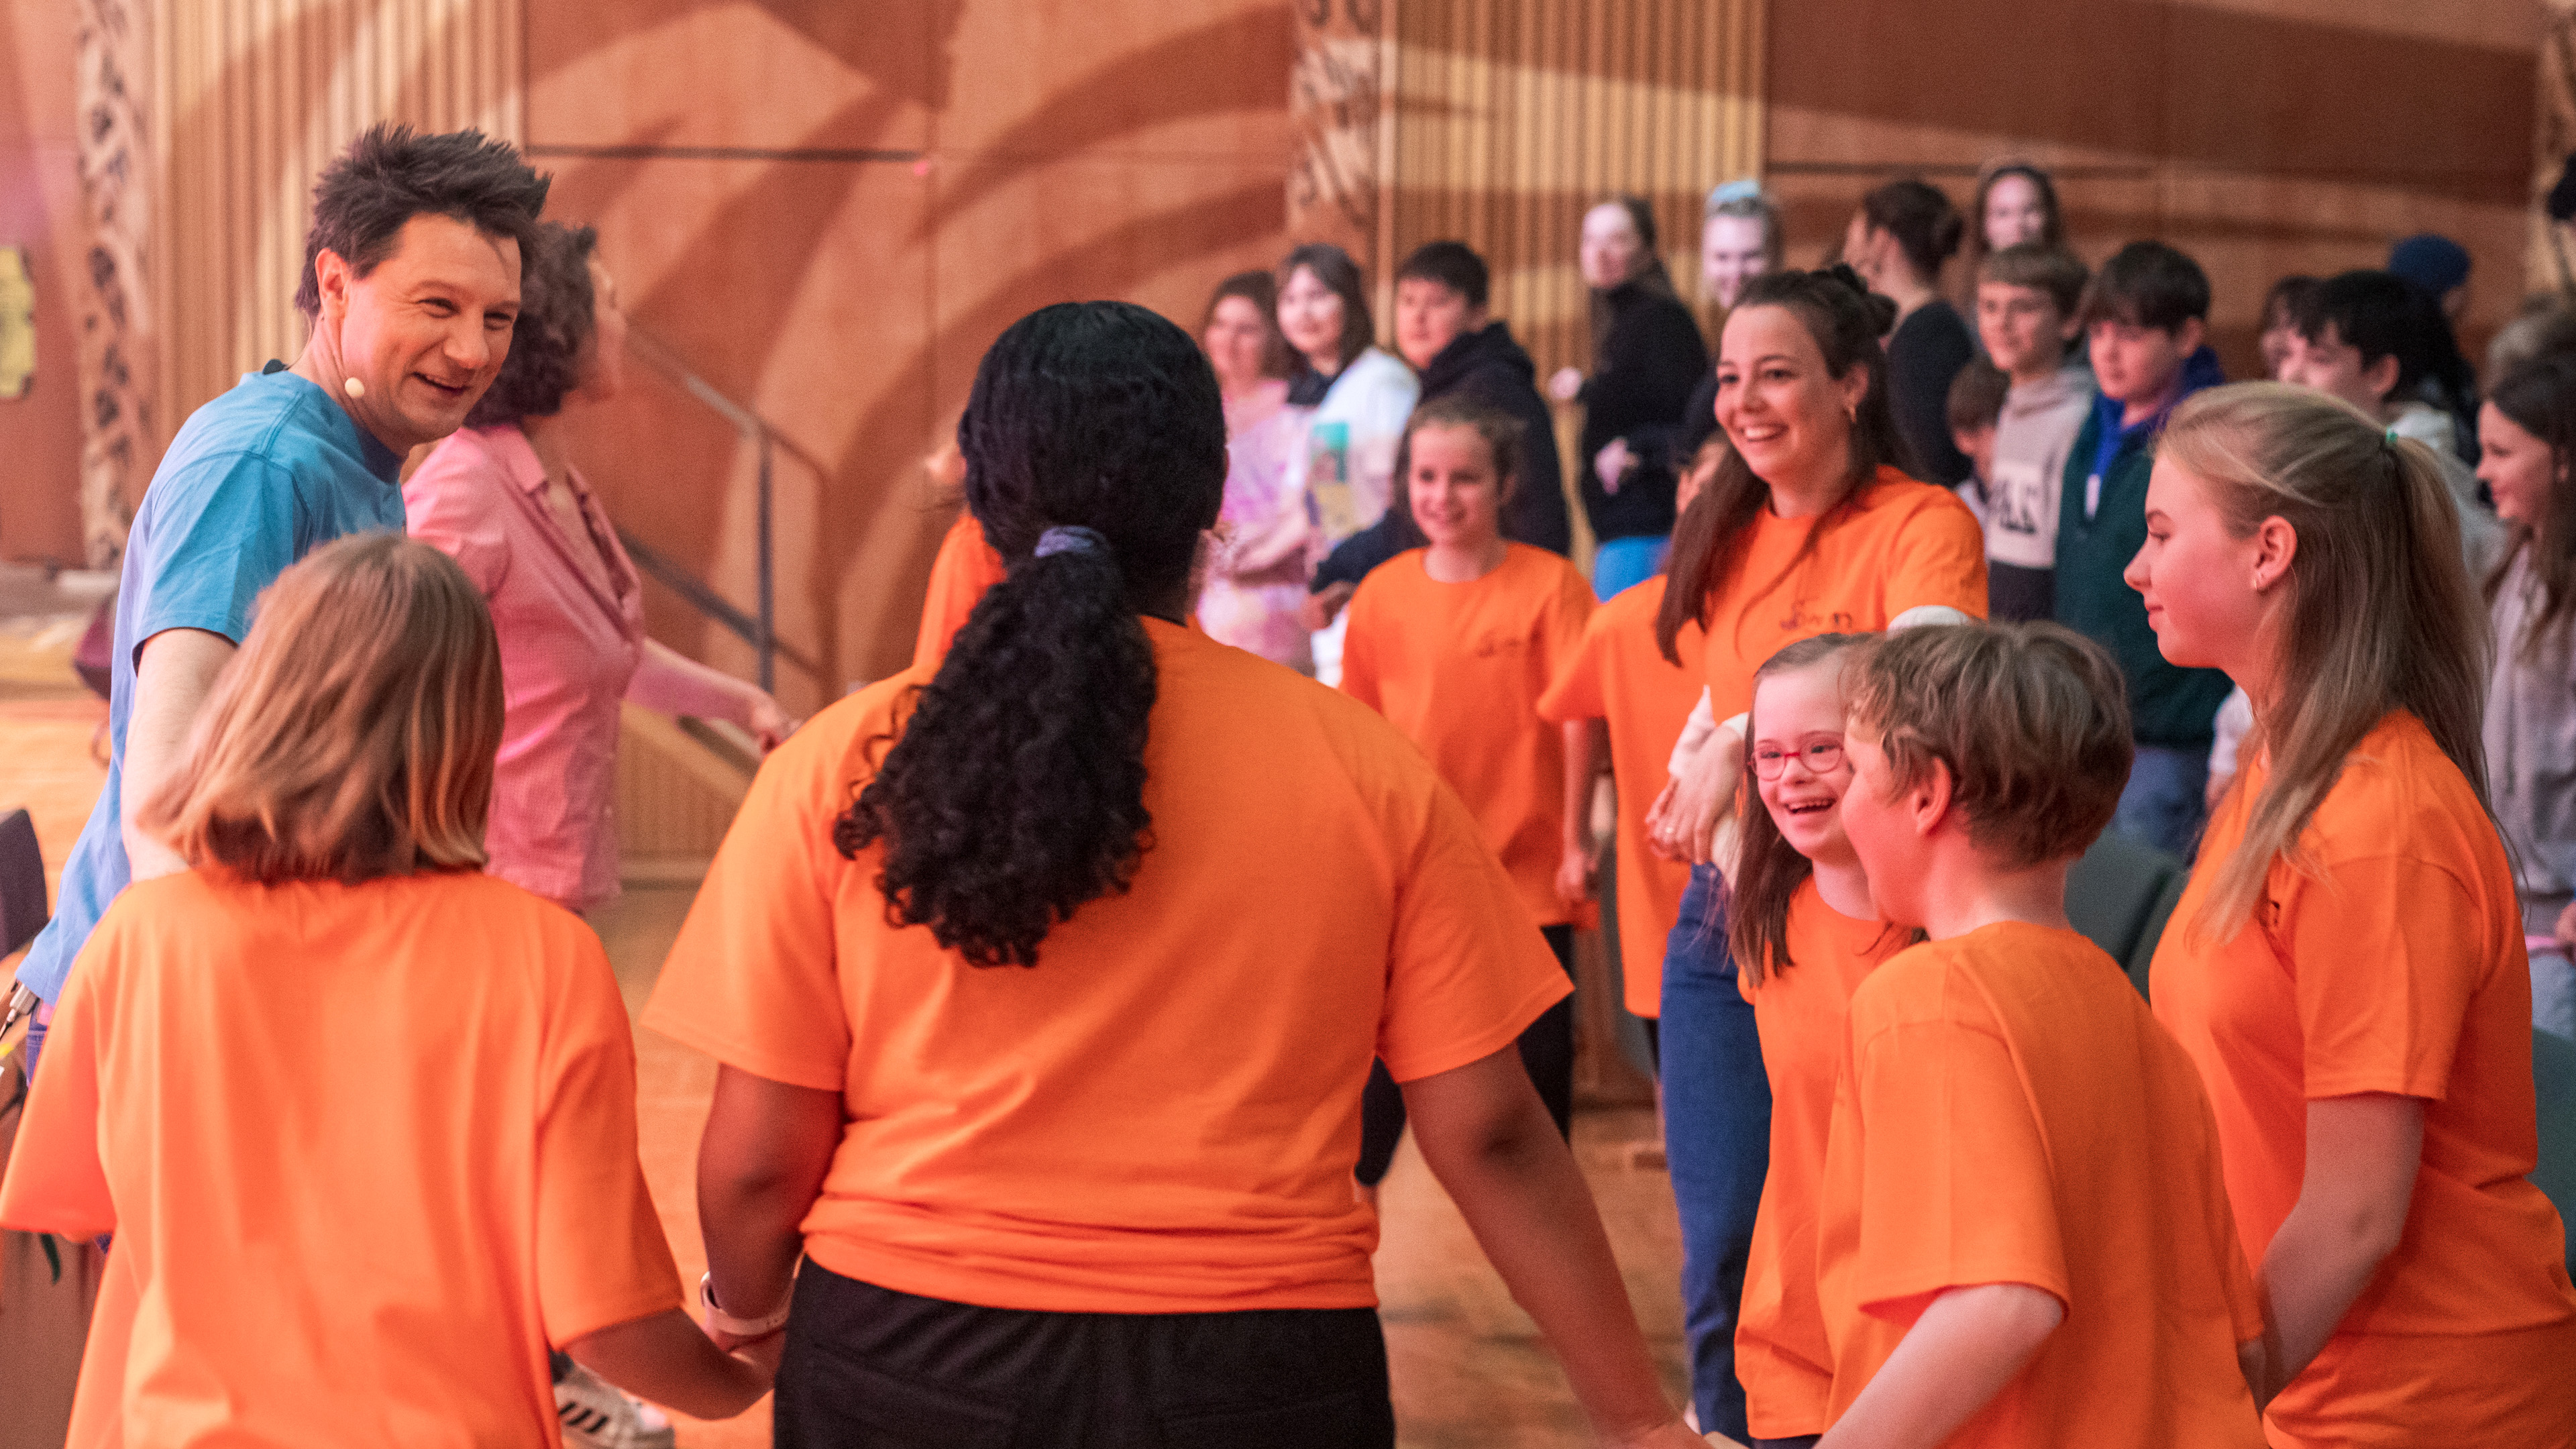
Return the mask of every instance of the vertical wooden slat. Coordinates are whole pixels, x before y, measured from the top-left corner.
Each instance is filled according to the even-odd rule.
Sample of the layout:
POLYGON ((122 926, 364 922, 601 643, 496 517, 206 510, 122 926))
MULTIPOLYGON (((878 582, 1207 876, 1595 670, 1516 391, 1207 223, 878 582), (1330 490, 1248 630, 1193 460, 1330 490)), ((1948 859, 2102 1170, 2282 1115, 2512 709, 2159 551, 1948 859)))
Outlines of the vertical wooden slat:
POLYGON ((1696 234, 1706 192, 1721 181, 1760 173, 1761 0, 1406 0, 1394 37, 1387 123, 1396 128, 1391 212, 1379 222, 1396 255, 1434 237, 1459 237, 1484 252, 1495 274, 1495 311, 1511 321, 1545 371, 1587 361, 1586 294, 1574 264, 1582 210, 1597 195, 1626 190, 1647 198, 1656 213, 1661 251, 1686 297, 1697 295, 1696 234))

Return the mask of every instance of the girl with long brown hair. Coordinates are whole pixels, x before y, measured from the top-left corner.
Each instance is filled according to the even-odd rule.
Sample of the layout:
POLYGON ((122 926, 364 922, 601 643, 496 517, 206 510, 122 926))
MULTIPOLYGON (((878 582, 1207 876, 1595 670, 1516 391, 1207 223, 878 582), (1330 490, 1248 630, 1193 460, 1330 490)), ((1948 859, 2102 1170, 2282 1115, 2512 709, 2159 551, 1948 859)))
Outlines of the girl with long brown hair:
POLYGON ((2570 462, 2576 460, 2576 355, 2557 353, 2534 360, 2499 380, 2481 411, 2479 473, 2508 529, 2503 559, 2485 585, 2497 649, 2487 691, 2484 732, 2492 805, 2514 855, 2527 936, 2553 940, 2558 948, 2532 955, 2534 1024, 2564 1037, 2576 1033, 2576 778, 2576 499, 2570 493, 2570 462))
POLYGON ((1697 865, 1666 949, 1662 1028, 1668 1155, 1683 1228, 1685 1308, 1701 1427, 1743 1437, 1745 1409, 1732 1365, 1735 1318, 1767 1154, 1769 1106, 1757 1030, 1727 946, 1725 882, 1712 860, 1718 826, 1732 812, 1742 772, 1742 730, 1723 726, 1751 705, 1753 671, 1786 644, 1824 633, 1878 631, 1903 616, 1982 617, 1987 603, 1983 540, 1975 519, 1950 491, 1905 476, 1878 339, 1892 312, 1847 270, 1770 273, 1750 280, 1721 334, 1716 411, 1730 448, 1715 477, 1681 518, 1656 633, 1662 650, 1675 662, 1685 625, 1703 629, 1704 705, 1673 762, 1673 779, 1649 815, 1659 849, 1697 865))
POLYGON ((131 886, 105 915, 66 994, 0 1197, 0 1220, 23 1230, 116 1235, 73 1411, 72 1444, 179 1443, 215 1422, 245 1441, 313 1444, 368 1438, 545 1444, 557 1419, 548 1350, 556 1345, 609 1381, 700 1417, 738 1414, 766 1390, 780 1350, 776 1337, 724 1354, 692 1323, 637 1159, 631 1027, 599 941, 572 914, 481 870, 503 714, 503 671, 490 617, 467 574, 430 545, 379 533, 328 544, 278 577, 193 731, 186 763, 138 817, 194 868, 131 886))
POLYGON ((2248 693, 2258 721, 2152 968, 2155 1011, 2197 1061, 2212 1101, 2235 1219, 2265 1304, 2262 1384, 2274 1445, 2542 1444, 2576 1435, 2576 1313, 2556 1211, 2527 1177, 2536 1157, 2529 981, 2512 868, 2489 808, 2479 714, 2487 647, 2484 620, 2459 552, 2457 516, 2433 454, 2330 396, 2280 383, 2215 388, 2184 403, 2164 433, 2147 496, 2147 542, 2129 569, 2167 660, 2225 670, 2248 693))

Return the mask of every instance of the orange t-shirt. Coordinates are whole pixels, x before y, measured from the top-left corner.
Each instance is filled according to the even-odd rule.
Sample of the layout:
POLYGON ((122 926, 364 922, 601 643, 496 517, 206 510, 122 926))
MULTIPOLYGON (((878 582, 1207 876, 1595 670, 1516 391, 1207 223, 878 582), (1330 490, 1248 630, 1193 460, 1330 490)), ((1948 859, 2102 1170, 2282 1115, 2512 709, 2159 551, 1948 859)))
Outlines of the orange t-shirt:
MULTIPOLYGON (((1666 782, 1668 758, 1702 687, 1697 673, 1666 661, 1655 642, 1654 625, 1667 581, 1659 575, 1625 590, 1593 610, 1573 654, 1561 665, 1537 705, 1542 718, 1557 722, 1606 718, 1616 799, 1617 909, 1626 1008, 1635 1016, 1659 1016, 1660 980, 1668 933, 1676 920, 1690 867, 1657 855, 1647 839, 1646 814, 1666 782)), ((1699 627, 1686 624, 1675 642, 1684 661, 1696 661, 1704 645, 1699 627)))
POLYGON ((1146 619, 1159 673, 1145 756, 1152 839, 1127 892, 1091 900, 1047 935, 1036 967, 971 968, 921 926, 891 927, 878 883, 883 843, 843 859, 830 828, 871 774, 923 670, 878 683, 819 714, 764 763, 675 944, 644 1021, 742 1071, 843 1096, 847 1127, 820 1195, 803 1222, 808 1253, 833 1271, 902 1292, 991 1307, 1070 1312, 1175 1312, 1371 1306, 1375 1215, 1352 1195, 1363 1085, 1376 1056, 1403 1082, 1461 1067, 1508 1047, 1569 986, 1462 805, 1385 721, 1328 688, 1188 630, 1146 619))
POLYGON ((1771 966, 1758 985, 1740 973, 1739 990, 1754 1008, 1771 1096, 1770 1150, 1738 1317, 1735 1370, 1746 1394, 1752 1434, 1759 1439, 1782 1439, 1822 1433, 1827 1425, 1834 1364, 1815 1287, 1817 1211, 1850 995, 1869 973, 1907 944, 1909 933, 1886 922, 1845 917, 1826 903, 1811 877, 1792 898, 1787 923, 1788 969, 1771 966))
POLYGON ((1443 583, 1430 578, 1423 549, 1401 554, 1368 574, 1348 604, 1341 689, 1381 713, 1414 742, 1466 803, 1539 924, 1592 925, 1592 909, 1569 910, 1553 886, 1564 847, 1564 733, 1540 717, 1538 702, 1563 663, 1574 654, 1594 604, 1588 583, 1570 563, 1546 550, 1511 542, 1499 567, 1471 583, 1443 583))
POLYGON ((2090 1449, 2259 1446, 2264 1439, 2235 1347, 2261 1334, 2260 1309, 2230 1219, 2212 1116, 2192 1061, 2157 1023, 2115 962, 2075 932, 2007 922, 1900 952, 1858 985, 1849 1004, 1819 1216, 1819 1288, 1834 1359, 1832 1414, 1844 1413, 1935 1296, 1952 1288, 2005 1282, 2036 1287, 2061 1300, 2066 1317, 2015 1379, 1944 1443, 1945 1449, 2077 1445, 2090 1449))
POLYGON ((987 541, 978 522, 969 511, 961 510, 941 542, 927 587, 914 660, 915 667, 938 665, 956 631, 961 628, 984 593, 1007 574, 1005 561, 987 541))
POLYGON ((2191 928, 2217 872, 2241 839, 2269 762, 2254 759, 2211 823, 2192 876, 2157 951, 2150 976, 2156 1012, 2198 1062, 2215 1107, 2236 1223, 2249 1261, 2259 1264, 2303 1186, 2307 1103, 2322 1098, 2381 1092, 2424 1099, 2422 1158, 2402 1236, 2315 1363, 2275 1401, 2275 1416, 2341 1419, 2335 1443, 2564 1443, 2576 1426, 2560 1422, 2519 1438, 2455 1403, 2429 1418, 2423 1406, 2383 1398, 2325 1404, 2316 1394, 2344 1355, 2367 1351, 2357 1338, 2406 1335, 2411 1358, 2451 1355, 2466 1368, 2484 1351, 2470 1337, 2561 1325, 2559 1373, 2576 1364, 2576 1311, 2557 1212, 2527 1177, 2538 1157, 2528 968, 2513 875, 2499 835, 2465 778, 2411 713, 2391 714, 2358 743, 2300 839, 2311 868, 2272 864, 2259 917, 2220 946, 2203 946, 2191 928))
POLYGON ((1739 560, 1709 602, 1705 676, 1715 718, 1722 721, 1751 708, 1753 675, 1760 665, 1789 643, 1823 634, 1879 631, 1902 612, 1927 605, 1946 606, 1982 619, 1987 612, 1987 574, 1982 531, 1973 514, 1949 490, 1916 481, 1884 466, 1799 557, 1818 520, 1779 518, 1766 505, 1737 546, 1739 560))
POLYGON ((595 936, 574 916, 510 884, 472 872, 266 886, 200 870, 132 885, 116 900, 86 947, 55 1021, 0 1199, 0 1223, 76 1237, 114 1231, 73 1410, 73 1446, 372 1443, 452 1446, 559 1443, 547 1349, 682 1304, 679 1282, 637 1160, 633 1042, 618 988, 595 936))

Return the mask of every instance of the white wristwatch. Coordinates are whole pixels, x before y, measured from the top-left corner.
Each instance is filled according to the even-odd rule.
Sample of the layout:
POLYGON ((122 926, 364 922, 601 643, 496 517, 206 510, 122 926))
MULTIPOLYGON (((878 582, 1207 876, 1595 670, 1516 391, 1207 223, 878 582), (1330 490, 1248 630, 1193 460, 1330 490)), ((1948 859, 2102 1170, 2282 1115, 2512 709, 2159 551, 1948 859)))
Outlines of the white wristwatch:
POLYGON ((702 1275, 700 1287, 700 1297, 709 1325, 734 1338, 747 1340, 765 1337, 781 1329, 790 1317, 793 1296, 772 1314, 756 1319, 738 1318, 726 1312, 717 1302, 712 1287, 712 1272, 702 1275))

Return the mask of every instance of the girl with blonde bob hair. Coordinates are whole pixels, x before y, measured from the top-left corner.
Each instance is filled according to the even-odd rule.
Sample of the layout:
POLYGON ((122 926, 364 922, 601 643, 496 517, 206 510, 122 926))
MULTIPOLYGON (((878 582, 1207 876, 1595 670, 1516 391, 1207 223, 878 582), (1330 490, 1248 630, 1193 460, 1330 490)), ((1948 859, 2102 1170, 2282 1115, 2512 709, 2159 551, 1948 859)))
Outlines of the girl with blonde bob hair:
POLYGON ((188 763, 137 815, 142 827, 168 839, 194 865, 222 865, 252 880, 328 879, 351 883, 427 869, 481 867, 504 704, 500 658, 490 614, 462 570, 435 549, 382 533, 327 547, 281 580, 262 601, 258 627, 219 681, 194 731, 188 763))
POLYGON ((558 1346, 609 1381, 700 1417, 738 1414, 768 1389, 780 1341, 774 1333, 725 1354, 691 1320, 636 1155, 633 1044, 616 983, 596 938, 569 912, 479 869, 503 714, 502 673, 490 618, 461 568, 429 545, 377 533, 329 543, 280 575, 199 719, 184 768, 139 817, 185 854, 193 869, 133 883, 106 911, 67 987, 0 1193, 0 1224, 79 1237, 115 1232, 73 1407, 69 1444, 174 1443, 213 1423, 249 1443, 341 1443, 357 1424, 398 1442, 550 1443, 557 1431, 549 1352, 558 1346))
POLYGON ((2272 382, 2210 389, 2181 405, 2162 437, 2147 497, 2148 541, 2127 570, 2171 663, 2224 669, 2251 697, 2257 722, 2151 970, 2154 1011, 2197 1061, 2215 1112, 2231 1206, 2263 1297, 2266 1326, 2260 1388, 2274 1445, 2557 1444, 2576 1432, 2576 1314, 2556 1211, 2526 1177, 2537 1157, 2529 982, 2515 878, 2488 804, 2479 722, 2487 654, 2484 613, 2459 554, 2459 522, 2434 455, 2327 394, 2272 382))

